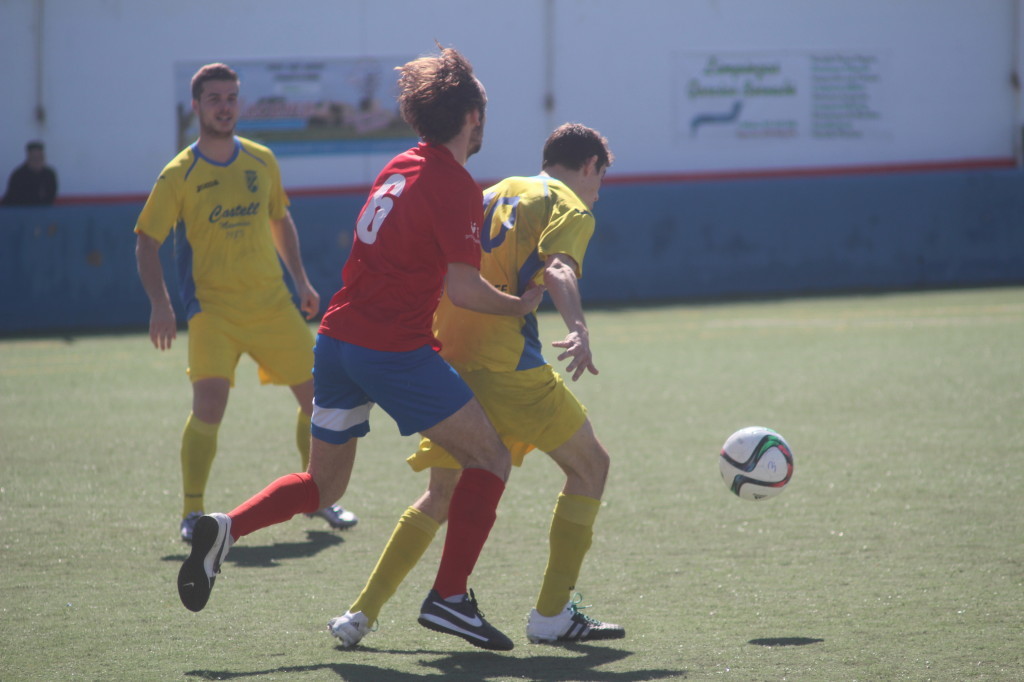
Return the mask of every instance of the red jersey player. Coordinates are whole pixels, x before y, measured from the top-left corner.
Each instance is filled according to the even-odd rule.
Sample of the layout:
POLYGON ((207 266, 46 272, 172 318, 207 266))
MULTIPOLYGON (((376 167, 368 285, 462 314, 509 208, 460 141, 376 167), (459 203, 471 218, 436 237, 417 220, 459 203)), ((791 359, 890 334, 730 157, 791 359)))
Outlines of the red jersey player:
MULTIPOLYGON (((196 524, 192 550, 178 574, 179 594, 185 607, 197 612, 205 606, 221 564, 234 541, 256 530, 337 501, 347 488, 359 438, 369 433, 369 412, 378 403, 397 423, 402 434, 419 433, 446 448, 464 469, 449 506, 449 528, 435 583, 423 603, 418 621, 430 629, 464 638, 476 647, 511 650, 513 641, 484 620, 466 584, 497 515, 495 511, 510 470, 510 456, 467 385, 438 353, 439 345, 431 330, 431 320, 443 290, 456 305, 484 313, 521 316, 533 311, 543 294, 537 287, 517 297, 500 292, 480 276, 479 230, 483 220, 479 188, 462 166, 482 145, 486 94, 467 60, 450 47, 435 57, 422 57, 400 67, 399 101, 403 117, 421 135, 421 145, 394 158, 380 173, 357 221, 352 249, 343 271, 344 287, 335 295, 321 325, 314 351, 314 402, 310 464, 307 472, 282 477, 228 514, 207 514, 196 524)), ((371 622, 342 624, 368 630, 371 622)))

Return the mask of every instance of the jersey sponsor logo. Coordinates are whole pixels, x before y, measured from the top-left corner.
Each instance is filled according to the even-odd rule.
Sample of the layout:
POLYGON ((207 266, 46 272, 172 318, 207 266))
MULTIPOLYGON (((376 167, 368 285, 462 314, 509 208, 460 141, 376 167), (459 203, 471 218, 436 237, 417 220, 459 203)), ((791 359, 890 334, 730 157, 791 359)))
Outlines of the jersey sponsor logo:
POLYGON ((219 185, 219 180, 214 180, 209 182, 201 184, 197 186, 196 191, 198 193, 202 191, 219 185))
POLYGON ((479 245, 481 243, 480 230, 480 226, 475 222, 471 222, 470 229, 470 234, 464 235, 465 239, 471 240, 479 245))
POLYGON ((252 170, 245 170, 246 185, 250 192, 254 193, 258 191, 258 175, 256 171, 252 170))
POLYGON ((239 204, 230 208, 225 208, 219 204, 212 209, 209 216, 209 223, 215 223, 223 219, 257 215, 260 208, 260 202, 252 202, 246 206, 239 204))

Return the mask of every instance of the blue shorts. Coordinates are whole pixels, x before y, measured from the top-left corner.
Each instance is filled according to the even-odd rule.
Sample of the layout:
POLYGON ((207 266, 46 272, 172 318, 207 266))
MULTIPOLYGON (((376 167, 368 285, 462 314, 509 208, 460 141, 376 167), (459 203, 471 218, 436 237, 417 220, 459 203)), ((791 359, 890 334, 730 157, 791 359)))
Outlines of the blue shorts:
POLYGON ((402 435, 408 436, 433 427, 459 410, 473 397, 473 393, 452 367, 430 345, 406 352, 376 351, 318 334, 314 348, 314 399, 311 432, 314 437, 332 444, 342 444, 352 438, 365 436, 369 431, 369 414, 374 403, 379 404, 396 422, 402 435))

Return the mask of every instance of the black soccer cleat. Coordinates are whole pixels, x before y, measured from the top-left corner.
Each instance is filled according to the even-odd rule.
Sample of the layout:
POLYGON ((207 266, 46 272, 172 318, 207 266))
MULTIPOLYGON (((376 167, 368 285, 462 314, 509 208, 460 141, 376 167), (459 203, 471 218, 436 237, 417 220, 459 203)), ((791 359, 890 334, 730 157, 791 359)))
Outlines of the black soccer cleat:
POLYGON ((179 596, 184 606, 191 611, 198 612, 204 608, 210 596, 216 575, 220 572, 220 566, 233 542, 230 532, 231 520, 226 514, 216 513, 203 516, 196 522, 192 538, 192 547, 179 572, 177 581, 179 596))
POLYGON ((461 601, 454 603, 447 601, 432 589, 422 604, 418 622, 425 627, 435 631, 460 637, 476 647, 492 650, 507 651, 513 649, 513 643, 508 637, 488 623, 479 609, 472 589, 461 601))

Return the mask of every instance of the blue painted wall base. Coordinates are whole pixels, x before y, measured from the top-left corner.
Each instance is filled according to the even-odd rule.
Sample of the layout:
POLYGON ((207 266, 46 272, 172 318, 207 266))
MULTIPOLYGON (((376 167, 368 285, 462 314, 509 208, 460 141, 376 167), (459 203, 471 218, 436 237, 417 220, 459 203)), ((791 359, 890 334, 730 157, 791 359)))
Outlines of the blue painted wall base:
MULTIPOLYGON (((595 211, 598 225, 584 265, 583 293, 587 304, 645 302, 1011 284, 1024 283, 1024 171, 994 170, 663 183, 605 185, 595 211)), ((147 329, 149 306, 135 270, 133 226, 142 206, 139 202, 0 209, 0 336, 147 329)), ((295 198, 291 210, 298 226, 306 268, 325 305, 340 284, 340 273, 363 198, 360 194, 295 198)), ((161 251, 169 288, 181 316, 169 243, 161 251)))

